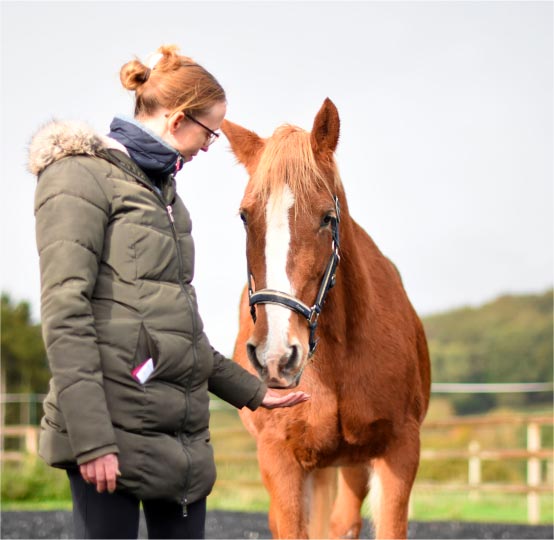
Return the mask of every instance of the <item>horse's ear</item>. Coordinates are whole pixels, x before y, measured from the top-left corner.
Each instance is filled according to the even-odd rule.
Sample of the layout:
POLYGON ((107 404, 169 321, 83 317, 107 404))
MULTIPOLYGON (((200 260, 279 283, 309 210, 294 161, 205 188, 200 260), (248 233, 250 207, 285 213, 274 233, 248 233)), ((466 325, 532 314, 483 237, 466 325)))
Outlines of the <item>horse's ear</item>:
POLYGON ((227 120, 223 120, 221 129, 231 144, 231 148, 240 163, 245 166, 251 176, 256 169, 260 155, 264 145, 264 141, 257 134, 227 120))
POLYGON ((340 121, 338 111, 333 102, 327 97, 315 118, 311 134, 311 143, 314 154, 324 154, 333 153, 336 149, 338 143, 340 130, 340 121))

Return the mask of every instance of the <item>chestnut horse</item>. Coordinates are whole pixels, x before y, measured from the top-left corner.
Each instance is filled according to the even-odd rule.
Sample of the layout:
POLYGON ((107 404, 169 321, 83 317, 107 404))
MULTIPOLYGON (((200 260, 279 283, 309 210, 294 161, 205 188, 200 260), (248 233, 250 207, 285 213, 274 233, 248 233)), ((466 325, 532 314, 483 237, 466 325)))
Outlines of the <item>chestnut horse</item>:
POLYGON ((421 425, 428 407, 430 387, 429 355, 423 327, 406 294, 395 266, 384 257, 367 233, 350 217, 347 202, 334 158, 339 136, 339 114, 334 104, 327 98, 315 118, 311 134, 291 125, 279 127, 271 137, 264 140, 251 131, 225 120, 222 127, 238 160, 247 168, 250 178, 239 210, 247 232, 248 289, 243 292, 240 310, 240 326, 234 356, 237 362, 262 378, 270 387, 285 390, 297 387, 312 396, 307 402, 288 409, 241 411, 241 420, 257 440, 259 467, 270 498, 269 526, 275 538, 358 537, 361 529, 361 504, 370 490, 371 512, 377 538, 406 538, 410 494, 419 463, 421 425))

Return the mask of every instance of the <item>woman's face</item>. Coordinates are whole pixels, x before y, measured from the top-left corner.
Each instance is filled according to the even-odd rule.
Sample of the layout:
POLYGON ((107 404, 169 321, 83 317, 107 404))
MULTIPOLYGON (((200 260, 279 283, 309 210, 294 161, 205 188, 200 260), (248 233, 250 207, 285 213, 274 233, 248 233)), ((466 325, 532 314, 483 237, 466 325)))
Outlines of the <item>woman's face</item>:
MULTIPOLYGON (((170 143, 183 157, 186 162, 191 161, 197 155, 200 150, 206 152, 210 144, 210 140, 216 137, 210 132, 218 132, 226 113, 226 102, 216 102, 206 114, 191 117, 179 112, 178 121, 172 125, 170 130, 172 139, 170 143)), ((173 117, 169 117, 170 124, 173 117)))

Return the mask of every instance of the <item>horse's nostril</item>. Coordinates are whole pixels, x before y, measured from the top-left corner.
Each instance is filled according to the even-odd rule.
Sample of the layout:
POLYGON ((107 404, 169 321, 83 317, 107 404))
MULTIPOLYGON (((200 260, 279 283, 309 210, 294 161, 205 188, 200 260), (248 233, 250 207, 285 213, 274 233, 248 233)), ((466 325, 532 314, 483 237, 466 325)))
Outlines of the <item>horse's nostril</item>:
POLYGON ((296 369, 297 365, 300 360, 300 349, 298 345, 292 345, 291 350, 290 355, 289 355, 283 368, 286 371, 291 371, 296 369))
POLYGON ((256 346, 250 343, 247 343, 246 347, 247 349, 247 354, 253 366, 257 368, 260 366, 256 353, 256 346))

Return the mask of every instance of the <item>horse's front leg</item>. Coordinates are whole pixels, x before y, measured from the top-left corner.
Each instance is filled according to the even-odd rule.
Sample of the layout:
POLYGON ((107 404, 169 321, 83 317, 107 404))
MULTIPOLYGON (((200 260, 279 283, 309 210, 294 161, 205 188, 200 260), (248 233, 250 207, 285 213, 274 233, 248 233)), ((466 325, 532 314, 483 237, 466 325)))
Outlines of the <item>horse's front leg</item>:
POLYGON ((295 458, 291 450, 281 441, 259 439, 258 444, 258 459, 261 473, 264 484, 269 493, 270 499, 269 525, 273 538, 308 538, 304 496, 304 492, 307 475, 295 458))
POLYGON ((362 526, 361 508, 369 489, 369 467, 367 463, 354 466, 344 466, 340 468, 338 488, 338 493, 333 510, 331 524, 332 538, 359 538, 362 526))
POLYGON ((419 425, 415 420, 409 420, 389 443, 383 455, 373 461, 373 474, 371 478, 370 493, 370 499, 375 531, 376 540, 391 539, 406 539, 408 526, 408 510, 411 491, 418 470, 420 450, 419 425))

